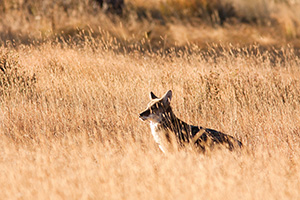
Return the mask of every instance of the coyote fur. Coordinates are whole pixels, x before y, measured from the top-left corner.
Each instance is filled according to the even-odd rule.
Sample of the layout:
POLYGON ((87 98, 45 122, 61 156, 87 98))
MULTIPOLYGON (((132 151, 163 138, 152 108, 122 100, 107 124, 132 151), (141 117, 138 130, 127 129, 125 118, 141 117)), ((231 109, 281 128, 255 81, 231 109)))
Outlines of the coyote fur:
POLYGON ((220 144, 226 147, 230 150, 232 150, 236 147, 242 147, 242 143, 238 140, 231 136, 212 129, 204 128, 200 126, 194 126, 188 124, 176 117, 172 110, 170 103, 172 96, 172 91, 170 90, 161 98, 159 98, 150 91, 150 102, 144 112, 140 113, 139 118, 145 121, 149 121, 150 123, 151 131, 154 138, 159 147, 164 153, 172 151, 176 148, 180 148, 184 146, 190 145, 194 148, 195 147, 201 151, 204 152, 211 149, 215 147, 216 144, 220 144))

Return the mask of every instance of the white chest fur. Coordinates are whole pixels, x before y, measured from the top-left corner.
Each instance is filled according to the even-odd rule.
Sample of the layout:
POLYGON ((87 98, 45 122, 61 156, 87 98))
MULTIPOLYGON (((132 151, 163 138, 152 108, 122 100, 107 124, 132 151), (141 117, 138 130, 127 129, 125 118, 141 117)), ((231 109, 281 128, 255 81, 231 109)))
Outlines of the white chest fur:
POLYGON ((151 132, 153 136, 155 141, 159 146, 159 147, 165 154, 165 148, 163 146, 163 141, 162 141, 163 139, 161 134, 157 127, 158 125, 158 123, 156 123, 150 122, 151 132))

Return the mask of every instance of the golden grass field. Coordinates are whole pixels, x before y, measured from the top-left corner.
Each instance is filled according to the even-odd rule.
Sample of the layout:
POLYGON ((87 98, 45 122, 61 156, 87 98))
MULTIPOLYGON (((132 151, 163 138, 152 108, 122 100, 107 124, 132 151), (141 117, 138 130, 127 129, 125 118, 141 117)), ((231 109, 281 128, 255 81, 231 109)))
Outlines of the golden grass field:
MULTIPOLYGON (((259 45, 211 45, 204 49, 192 43, 166 50, 162 43, 159 52, 152 52, 146 39, 140 43, 145 46, 145 50, 138 45, 129 47, 110 36, 94 36, 92 30, 86 34, 82 33, 69 40, 52 36, 43 41, 34 37, 35 41, 15 44, 13 40, 7 40, 0 48, 0 199, 300 199, 300 67, 299 50, 287 45, 277 48, 264 48, 259 45), (148 102, 150 90, 160 96, 170 89, 173 91, 172 105, 174 113, 181 119, 188 123, 215 129, 234 136, 243 142, 244 146, 242 150, 232 152, 222 149, 200 154, 187 149, 164 155, 153 140, 148 124, 138 119, 139 113, 145 109, 148 102)), ((14 29, 10 34, 4 33, 8 37, 13 37, 14 29)))
POLYGON ((2 62, 18 66, 18 76, 29 77, 35 74, 36 80, 26 86, 17 82, 5 87, 6 92, 2 93, 0 106, 1 112, 0 139, 1 143, 0 170, 1 198, 8 199, 177 199, 298 199, 300 188, 300 137, 300 98, 299 93, 300 85, 299 58, 289 49, 282 50, 284 60, 270 62, 268 54, 245 55, 252 50, 241 49, 237 56, 224 49, 224 54, 214 60, 200 53, 178 56, 143 55, 139 53, 119 54, 101 49, 92 49, 89 45, 79 48, 47 43, 36 47, 2 48, 2 62), (175 113, 182 119, 188 122, 216 129, 232 135, 243 141, 244 147, 243 151, 233 152, 221 150, 202 155, 189 151, 183 150, 170 155, 163 155, 155 144, 147 124, 138 119, 138 114, 146 107, 150 90, 161 96, 167 89, 172 89, 174 94, 172 102, 175 113))

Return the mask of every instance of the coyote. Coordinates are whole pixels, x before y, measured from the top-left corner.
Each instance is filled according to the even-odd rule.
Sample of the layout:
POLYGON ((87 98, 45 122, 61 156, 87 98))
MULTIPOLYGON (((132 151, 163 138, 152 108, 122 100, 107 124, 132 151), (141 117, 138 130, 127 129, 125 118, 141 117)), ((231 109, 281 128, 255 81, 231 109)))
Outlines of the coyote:
POLYGON ((203 152, 207 150, 211 149, 217 144, 222 144, 230 150, 232 150, 236 147, 242 147, 242 143, 238 140, 231 136, 212 129, 204 128, 200 126, 196 126, 190 125, 177 118, 173 112, 170 103, 172 96, 172 91, 170 90, 161 98, 159 98, 150 91, 150 102, 144 112, 140 113, 139 118, 144 121, 149 121, 150 123, 151 131, 154 138, 159 147, 164 153, 172 151, 176 148, 180 148, 189 144, 193 144, 191 146, 203 152))

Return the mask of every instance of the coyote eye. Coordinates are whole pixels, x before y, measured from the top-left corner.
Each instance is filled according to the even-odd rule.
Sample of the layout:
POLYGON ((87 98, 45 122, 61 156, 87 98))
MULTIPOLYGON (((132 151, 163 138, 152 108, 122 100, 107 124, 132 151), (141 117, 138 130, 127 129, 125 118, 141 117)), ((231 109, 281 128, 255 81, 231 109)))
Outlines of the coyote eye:
POLYGON ((149 109, 150 114, 151 113, 153 113, 153 108, 151 106, 149 109))
POLYGON ((153 110, 157 110, 159 107, 160 106, 156 104, 150 107, 152 108, 149 109, 153 110))
POLYGON ((158 113, 160 110, 160 106, 156 104, 154 105, 152 105, 149 109, 151 113, 158 113))

